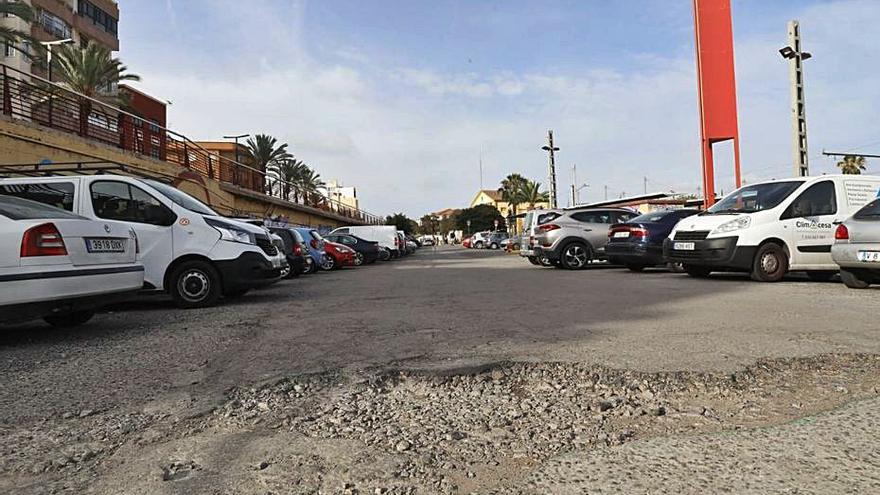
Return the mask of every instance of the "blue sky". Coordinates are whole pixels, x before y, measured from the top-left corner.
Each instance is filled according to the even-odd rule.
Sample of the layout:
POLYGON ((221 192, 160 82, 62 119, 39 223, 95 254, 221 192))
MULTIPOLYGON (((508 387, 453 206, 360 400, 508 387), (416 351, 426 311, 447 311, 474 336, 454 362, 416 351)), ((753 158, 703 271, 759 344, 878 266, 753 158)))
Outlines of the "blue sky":
MULTIPOLYGON (((553 128, 562 151, 558 154, 560 190, 568 190, 571 164, 578 165, 578 182, 589 182, 581 200, 600 200, 606 185, 612 196, 642 192, 642 178, 648 176, 650 190, 693 192, 699 183, 699 141, 691 1, 412 1, 166 0, 152 1, 120 0, 120 58, 144 79, 138 86, 155 96, 172 101, 169 126, 195 139, 216 139, 231 132, 270 133, 290 143, 292 151, 323 175, 358 187, 363 208, 380 214, 402 211, 414 216, 448 207, 465 207, 479 187, 478 158, 482 148, 485 187, 494 187, 505 174, 517 171, 546 184, 546 155, 540 151, 547 129, 553 128)), ((775 51, 785 43, 786 20, 800 19, 806 49, 815 55, 806 65, 807 114, 813 173, 831 172, 834 162, 821 157, 821 149, 880 150, 880 124, 875 114, 880 102, 876 57, 880 39, 874 28, 880 20, 880 2, 869 0, 835 1, 746 1, 733 1, 743 174, 751 181, 788 175, 791 161, 787 65, 775 51)), ((730 147, 718 147, 718 187, 729 191, 732 185, 730 147)))

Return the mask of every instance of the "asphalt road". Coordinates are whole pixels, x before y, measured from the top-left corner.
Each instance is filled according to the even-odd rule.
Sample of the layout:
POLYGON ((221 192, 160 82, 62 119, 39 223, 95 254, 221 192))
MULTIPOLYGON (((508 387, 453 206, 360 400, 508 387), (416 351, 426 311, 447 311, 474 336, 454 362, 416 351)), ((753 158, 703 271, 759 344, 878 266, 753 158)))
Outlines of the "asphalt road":
POLYGON ((56 330, 37 323, 2 330, 0 346, 0 438, 22 427, 72 416, 150 411, 179 419, 200 416, 224 401, 229 391, 293 375, 337 369, 468 369, 505 361, 570 362, 641 371, 735 371, 767 357, 805 357, 833 353, 878 353, 880 343, 876 312, 878 290, 852 291, 837 283, 818 283, 795 278, 776 284, 759 284, 737 274, 700 280, 659 270, 639 274, 601 265, 577 272, 531 266, 520 257, 494 252, 442 247, 425 249, 405 260, 303 277, 254 292, 214 308, 182 311, 163 298, 144 299, 114 308, 80 329, 56 330))

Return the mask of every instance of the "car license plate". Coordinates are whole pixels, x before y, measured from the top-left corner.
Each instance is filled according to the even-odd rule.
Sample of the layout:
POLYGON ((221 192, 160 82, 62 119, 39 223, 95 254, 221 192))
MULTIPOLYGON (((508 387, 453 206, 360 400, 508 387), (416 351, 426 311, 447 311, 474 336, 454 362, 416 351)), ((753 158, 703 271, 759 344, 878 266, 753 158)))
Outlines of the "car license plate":
POLYGON ((864 262, 876 262, 880 263, 880 251, 859 251, 857 256, 859 261, 864 262))
POLYGON ((618 231, 613 234, 614 239, 615 238, 627 238, 631 235, 629 231, 618 231))
POLYGON ((120 253, 125 251, 125 239, 95 238, 87 238, 85 239, 87 251, 90 253, 120 253))
POLYGON ((673 246, 674 250, 680 250, 691 251, 695 250, 695 243, 693 242, 675 242, 673 246))

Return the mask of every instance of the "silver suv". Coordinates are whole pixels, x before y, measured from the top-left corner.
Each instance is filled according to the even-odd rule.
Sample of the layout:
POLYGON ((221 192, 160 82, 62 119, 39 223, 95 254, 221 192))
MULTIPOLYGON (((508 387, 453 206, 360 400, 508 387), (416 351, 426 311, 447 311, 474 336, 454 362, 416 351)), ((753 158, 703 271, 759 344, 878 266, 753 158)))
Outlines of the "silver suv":
POLYGON ((583 269, 593 260, 604 259, 609 227, 615 224, 625 223, 639 214, 630 210, 613 208, 563 209, 560 215, 548 222, 535 226, 535 240, 532 250, 537 258, 545 257, 557 266, 567 269, 583 269))

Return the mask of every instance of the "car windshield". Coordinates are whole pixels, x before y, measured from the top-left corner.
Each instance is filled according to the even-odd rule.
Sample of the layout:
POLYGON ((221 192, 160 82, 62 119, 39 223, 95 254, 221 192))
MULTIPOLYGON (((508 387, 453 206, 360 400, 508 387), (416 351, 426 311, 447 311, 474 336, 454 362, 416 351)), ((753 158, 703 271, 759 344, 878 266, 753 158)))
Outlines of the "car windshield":
POLYGON ((38 202, 7 195, 0 195, 0 214, 12 220, 49 219, 85 219, 85 218, 62 209, 51 206, 38 202))
POLYGON ((773 208, 778 205, 789 196, 805 182, 802 181, 785 181, 751 185, 740 188, 727 196, 707 210, 706 214, 739 213, 751 213, 773 208))
POLYGON ((880 198, 878 198, 861 208, 854 216, 854 218, 859 219, 880 219, 880 198))
POLYGON ((205 215, 222 216, 200 201, 186 193, 166 184, 154 180, 144 179, 143 181, 163 194, 174 203, 188 210, 205 215))

